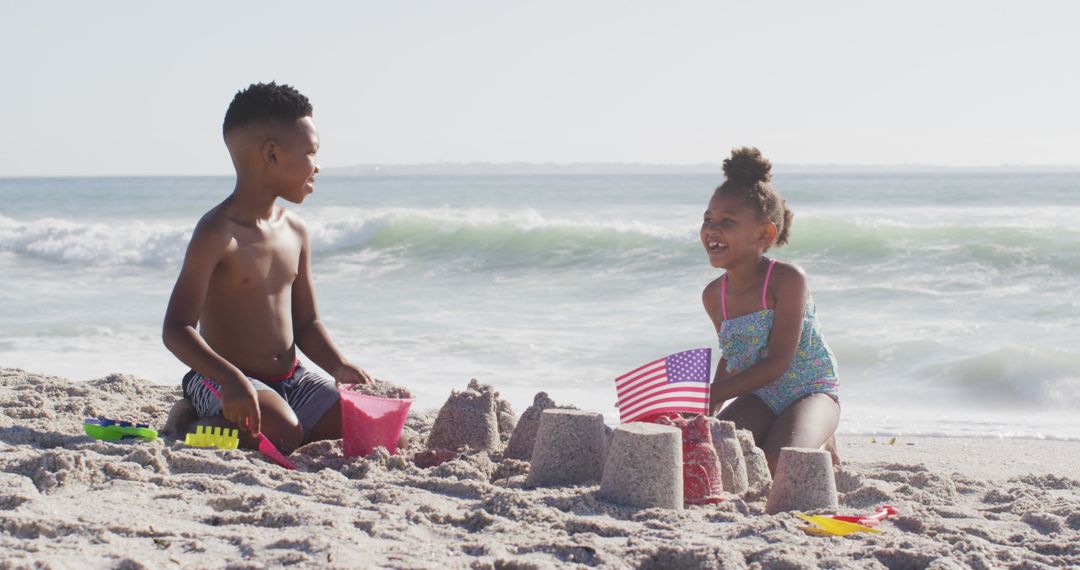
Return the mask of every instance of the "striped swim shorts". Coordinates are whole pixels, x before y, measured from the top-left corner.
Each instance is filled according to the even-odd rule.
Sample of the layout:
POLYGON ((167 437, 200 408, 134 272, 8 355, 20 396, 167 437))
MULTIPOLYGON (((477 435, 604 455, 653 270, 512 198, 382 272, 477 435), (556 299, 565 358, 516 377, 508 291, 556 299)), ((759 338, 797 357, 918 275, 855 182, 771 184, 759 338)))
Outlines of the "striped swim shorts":
MULTIPOLYGON (((282 397, 296 415, 302 427, 306 441, 312 428, 321 418, 339 399, 339 394, 334 381, 314 372, 306 370, 297 360, 291 373, 282 377, 269 379, 248 378, 255 390, 270 390, 282 397)), ((191 402, 199 418, 222 415, 219 384, 191 369, 183 378, 182 384, 183 393, 191 402)))

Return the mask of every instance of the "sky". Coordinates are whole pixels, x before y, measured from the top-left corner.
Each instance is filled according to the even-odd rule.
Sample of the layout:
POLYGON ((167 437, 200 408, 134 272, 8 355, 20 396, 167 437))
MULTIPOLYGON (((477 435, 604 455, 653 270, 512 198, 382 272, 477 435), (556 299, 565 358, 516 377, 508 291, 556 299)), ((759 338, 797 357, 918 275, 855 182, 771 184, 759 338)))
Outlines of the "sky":
POLYGON ((791 164, 909 164, 967 166, 1080 164, 1080 74, 1075 72, 1080 48, 1080 2, 790 1, 786 2, 549 0, 530 2, 480 1, 339 2, 193 1, 184 1, 6 2, 0 10, 0 107, 8 111, 0 144, 0 176, 230 174, 231 168, 219 129, 231 96, 250 83, 274 80, 294 85, 311 99, 322 141, 322 166, 459 162, 607 162, 681 164, 719 162, 735 145, 756 144, 773 162, 791 164))

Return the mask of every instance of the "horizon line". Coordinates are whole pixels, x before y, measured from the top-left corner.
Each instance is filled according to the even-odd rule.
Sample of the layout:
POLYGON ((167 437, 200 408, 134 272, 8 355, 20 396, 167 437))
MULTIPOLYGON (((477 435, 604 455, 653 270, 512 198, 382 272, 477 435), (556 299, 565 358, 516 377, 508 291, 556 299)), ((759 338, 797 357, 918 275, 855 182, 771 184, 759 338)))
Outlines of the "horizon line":
MULTIPOLYGON (((722 173, 722 162, 673 163, 588 161, 584 162, 470 161, 442 161, 444 162, 357 163, 348 165, 321 167, 321 175, 350 175, 411 174, 404 172, 381 172, 386 169, 401 170, 413 170, 412 174, 445 174, 437 170, 475 170, 463 174, 484 174, 485 168, 491 174, 545 174, 545 170, 552 174, 590 174, 589 169, 610 169, 596 174, 620 174, 611 170, 624 170, 623 174, 648 174, 651 168, 656 174, 671 173, 722 173), (512 169, 533 169, 535 172, 513 172, 512 169)), ((804 170, 844 172, 861 171, 989 171, 1054 172, 1080 171, 1080 164, 1031 164, 957 165, 925 163, 784 163, 772 162, 773 170, 804 170)), ((234 172, 208 173, 60 174, 26 174, 14 175, 0 174, 0 179, 35 178, 143 178, 166 177, 232 177, 234 172)))

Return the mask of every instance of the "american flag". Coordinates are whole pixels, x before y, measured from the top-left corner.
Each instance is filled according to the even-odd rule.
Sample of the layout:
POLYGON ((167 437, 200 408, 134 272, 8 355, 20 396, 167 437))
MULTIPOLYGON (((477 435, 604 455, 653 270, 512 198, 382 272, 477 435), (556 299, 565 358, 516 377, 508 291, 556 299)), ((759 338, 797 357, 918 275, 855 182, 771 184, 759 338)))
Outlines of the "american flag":
POLYGON ((680 352, 643 365, 615 379, 617 394, 617 404, 622 422, 632 422, 658 413, 671 412, 708 413, 709 400, 709 376, 711 360, 711 349, 704 348, 680 352))

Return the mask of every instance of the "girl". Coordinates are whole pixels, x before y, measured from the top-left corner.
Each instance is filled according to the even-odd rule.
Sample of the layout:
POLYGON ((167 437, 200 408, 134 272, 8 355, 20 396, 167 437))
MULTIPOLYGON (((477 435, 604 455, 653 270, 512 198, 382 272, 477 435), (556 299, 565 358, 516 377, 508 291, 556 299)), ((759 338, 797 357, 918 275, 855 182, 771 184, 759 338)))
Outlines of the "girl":
POLYGON ((733 421, 737 427, 752 431, 757 444, 764 449, 770 469, 774 471, 781 447, 828 448, 838 464, 833 436, 839 420, 838 379, 835 358, 824 341, 804 274, 798 266, 764 257, 769 248, 786 244, 789 238, 792 214, 770 183, 771 165, 755 147, 737 148, 723 164, 726 181, 714 192, 704 216, 700 236, 712 266, 726 271, 703 290, 703 304, 719 335, 722 356, 711 388, 710 411, 722 420, 733 421), (728 407, 722 405, 730 398, 736 398, 728 407))

